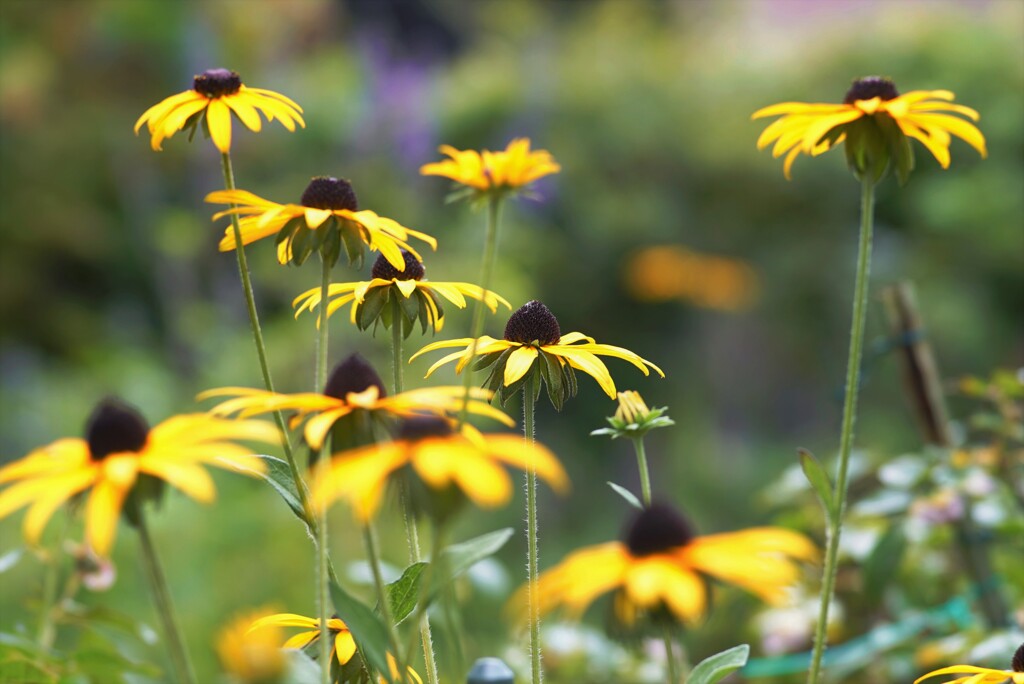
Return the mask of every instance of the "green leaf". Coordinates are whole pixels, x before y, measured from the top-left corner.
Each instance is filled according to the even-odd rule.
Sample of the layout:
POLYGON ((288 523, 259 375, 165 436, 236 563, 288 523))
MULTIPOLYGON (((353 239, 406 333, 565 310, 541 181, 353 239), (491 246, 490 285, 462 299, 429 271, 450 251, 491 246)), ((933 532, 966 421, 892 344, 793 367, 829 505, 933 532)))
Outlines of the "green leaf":
POLYGON ((874 606, 880 601, 885 589, 893 579, 902 560, 907 544, 901 525, 897 522, 891 525, 887 531, 882 535, 863 565, 864 587, 863 596, 866 606, 874 606))
POLYGON ((800 448, 798 454, 800 464, 806 478, 816 493, 829 521, 835 514, 835 503, 834 490, 826 473, 820 463, 809 450, 800 448))
POLYGON ((366 330, 377 321, 389 298, 390 288, 384 287, 375 287, 368 291, 363 302, 359 307, 358 314, 358 327, 362 330, 366 330))
POLYGON ((429 566, 427 562, 417 562, 407 567, 398 580, 387 585, 386 590, 392 617, 396 625, 401 623, 415 608, 418 600, 423 571, 429 566))
POLYGON ((391 682, 386 655, 389 641, 387 629, 376 613, 349 594, 335 582, 331 580, 330 585, 331 598, 339 618, 345 622, 357 644, 358 649, 374 668, 391 682))
POLYGON ((256 456, 267 462, 268 468, 267 473, 258 473, 254 471, 246 471, 255 474, 269 484, 281 497, 297 517, 304 522, 307 522, 306 514, 295 486, 290 467, 287 462, 282 459, 269 455, 257 454, 256 456))
POLYGON ((548 390, 549 399, 556 410, 560 412, 563 406, 566 393, 566 388, 563 381, 563 376, 560 361, 553 355, 540 350, 541 363, 540 364, 541 373, 548 390))
POLYGON ((703 660, 692 670, 687 680, 688 684, 714 684, 746 664, 749 656, 749 645, 743 644, 721 652, 703 660))
POLYGON ((428 600, 434 596, 444 584, 453 580, 481 560, 494 554, 504 546, 514 533, 514 528, 505 528, 476 537, 467 541, 448 546, 442 552, 442 567, 447 577, 439 577, 439 573, 433 573, 428 596, 428 600))
POLYGON ((631 492, 627 489, 608 480, 607 484, 618 494, 632 506, 643 511, 643 506, 640 500, 631 492))

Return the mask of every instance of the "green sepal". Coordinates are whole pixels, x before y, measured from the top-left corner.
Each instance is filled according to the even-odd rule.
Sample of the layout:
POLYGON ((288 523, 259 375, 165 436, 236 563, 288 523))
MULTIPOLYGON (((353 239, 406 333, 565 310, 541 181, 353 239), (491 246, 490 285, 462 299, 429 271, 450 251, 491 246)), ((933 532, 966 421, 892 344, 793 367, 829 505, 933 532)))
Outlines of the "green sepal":
POLYGON ((493 364, 489 375, 483 386, 495 394, 491 399, 497 398, 503 406, 506 402, 508 397, 501 392, 503 387, 505 366, 509 357, 518 347, 510 347, 500 353, 498 357, 493 364))
POLYGON ((549 399, 556 410, 561 411, 565 400, 567 387, 562 373, 561 363, 558 358, 541 350, 539 354, 541 361, 540 366, 541 376, 546 386, 549 399))
POLYGON ((320 227, 328 229, 323 231, 319 246, 319 252, 323 261, 331 268, 339 261, 341 250, 341 233, 334 224, 333 219, 329 219, 320 227))
POLYGON ((386 309, 386 305, 389 300, 390 290, 389 286, 380 288, 372 288, 366 294, 363 303, 359 305, 356 320, 358 329, 365 331, 376 323, 386 309))
POLYGON ((444 309, 440 299, 432 290, 426 289, 416 289, 423 299, 423 306, 424 310, 421 314, 421 319, 423 326, 423 332, 425 335, 428 327, 433 331, 437 330, 430 324, 427 297, 432 301, 437 312, 436 320, 439 321, 443 319, 444 315, 444 309))
POLYGON ((504 352, 496 351, 479 356, 471 366, 471 370, 476 371, 482 370, 492 365, 501 357, 504 352))
POLYGON ((402 314, 405 319, 403 327, 404 338, 406 338, 411 334, 414 324, 419 317, 422 308, 422 304, 418 297, 414 295, 407 298, 398 290, 396 285, 394 289, 393 295, 397 300, 401 308, 402 314))
POLYGON ((361 236, 361 228, 357 225, 348 221, 341 221, 339 228, 340 236, 345 249, 349 264, 361 269, 363 262, 365 244, 361 236))
POLYGON ((146 473, 140 473, 130 491, 129 496, 133 501, 132 505, 123 506, 122 512, 123 516, 130 526, 137 528, 139 524, 139 511, 142 505, 152 500, 154 507, 159 508, 162 503, 166 490, 166 484, 164 480, 146 473))

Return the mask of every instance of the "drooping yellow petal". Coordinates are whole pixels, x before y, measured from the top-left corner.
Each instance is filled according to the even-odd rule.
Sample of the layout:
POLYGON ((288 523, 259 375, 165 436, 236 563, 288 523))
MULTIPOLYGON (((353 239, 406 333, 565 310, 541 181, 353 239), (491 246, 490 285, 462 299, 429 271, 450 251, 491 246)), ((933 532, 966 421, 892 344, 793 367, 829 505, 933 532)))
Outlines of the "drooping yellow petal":
POLYGON ((231 115, 228 106, 220 99, 212 99, 207 108, 206 117, 212 141, 221 153, 229 153, 231 144, 231 115))
POLYGON ((200 99, 206 100, 204 96, 194 90, 190 89, 167 98, 146 110, 135 123, 134 131, 137 136, 143 124, 148 122, 151 133, 155 125, 171 111, 177 107, 190 101, 200 99))
POLYGON ((140 461, 140 469, 163 480, 197 500, 204 503, 208 503, 214 500, 216 493, 212 479, 205 469, 200 466, 185 462, 177 462, 171 459, 156 459, 143 457, 140 461))
POLYGON ((103 479, 95 485, 88 499, 86 510, 86 537, 90 545, 97 555, 104 557, 108 557, 116 534, 117 523, 124 500, 128 492, 128 488, 121 487, 109 480, 103 479))
POLYGON ((907 118, 917 125, 927 130, 932 129, 940 129, 959 137, 976 149, 983 158, 987 157, 987 152, 985 140, 981 132, 972 124, 959 118, 944 114, 922 114, 914 113, 907 118))
POLYGON ((557 492, 564 494, 569 489, 569 479, 558 459, 551 451, 541 444, 528 442, 520 436, 498 434, 487 437, 487 450, 491 456, 524 471, 528 471, 531 468, 557 492))
POLYGON ((531 345, 523 345, 511 353, 507 359, 504 371, 503 382, 505 386, 510 386, 525 375, 533 365, 538 356, 538 352, 537 348, 531 345))
POLYGON ((222 99, 228 106, 239 118, 245 126, 254 132, 260 132, 262 125, 262 121, 257 111, 246 97, 237 95, 226 95, 222 99))
POLYGON ((303 627, 314 629, 319 627, 319 620, 297 614, 287 613, 269 615, 256 620, 251 624, 247 631, 251 632, 257 629, 268 626, 287 627, 303 627))
POLYGON ((76 438, 64 438, 46 446, 34 450, 24 457, 0 468, 0 483, 71 469, 89 460, 88 447, 84 439, 76 438))
POLYGON ((573 346, 561 346, 558 355, 566 360, 575 368, 585 372, 593 377, 610 398, 615 399, 616 395, 615 385, 607 368, 602 361, 593 354, 587 351, 578 349, 573 346))
POLYGON ((287 648, 302 649, 317 639, 320 635, 319 630, 314 631, 302 632, 291 637, 282 645, 282 648, 289 649, 287 648))
POLYGON ((343 665, 349 662, 356 651, 356 644, 352 635, 348 630, 344 630, 338 632, 335 638, 335 651, 338 662, 343 665))

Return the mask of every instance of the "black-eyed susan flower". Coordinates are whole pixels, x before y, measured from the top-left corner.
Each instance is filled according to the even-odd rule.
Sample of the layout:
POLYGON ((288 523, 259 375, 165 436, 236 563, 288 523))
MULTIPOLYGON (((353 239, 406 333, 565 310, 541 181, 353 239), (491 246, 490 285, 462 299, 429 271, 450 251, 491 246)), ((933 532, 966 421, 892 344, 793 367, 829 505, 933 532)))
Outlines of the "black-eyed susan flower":
POLYGON ((655 614, 663 609, 680 621, 693 623, 705 614, 708 576, 738 586, 772 604, 785 601, 787 588, 795 584, 801 575, 797 561, 814 561, 819 553, 806 537, 790 530, 773 527, 754 528, 728 533, 698 536, 688 522, 671 506, 656 503, 639 513, 628 529, 625 541, 601 544, 573 552, 556 567, 541 574, 537 594, 541 613, 563 607, 570 616, 579 617, 596 598, 610 591, 616 591, 615 612, 625 624, 633 624, 640 610, 655 614))
POLYGON ((501 195, 519 191, 540 178, 559 172, 561 168, 547 150, 530 150, 530 139, 518 138, 511 141, 503 151, 490 151, 460 150, 448 145, 442 145, 438 150, 449 159, 423 165, 420 170, 421 174, 446 177, 465 188, 453 194, 453 199, 468 196, 482 197, 491 194, 501 195))
POLYGON ((145 123, 151 136, 151 146, 154 151, 161 151, 163 140, 184 129, 190 129, 190 140, 200 120, 220 152, 229 153, 232 137, 232 115, 236 116, 246 127, 258 133, 262 126, 261 113, 270 121, 277 119, 288 130, 294 132, 296 123, 305 128, 301 107, 289 98, 273 91, 245 86, 236 72, 220 68, 208 70, 194 77, 193 88, 169 97, 145 111, 134 126, 136 135, 145 123))
POLYGON ((596 343, 594 339, 576 331, 562 336, 557 319, 543 303, 532 300, 510 315, 502 340, 487 336, 441 341, 428 344, 411 357, 410 361, 425 353, 443 348, 464 347, 461 351, 450 353, 432 365, 426 373, 427 378, 439 367, 457 359, 456 373, 460 373, 476 357, 481 357, 473 369, 492 368, 484 386, 497 393, 503 403, 522 388, 529 377, 540 378, 533 386, 538 393, 541 381, 547 386, 549 399, 559 411, 566 398, 576 394, 577 386, 574 370, 580 370, 593 377, 611 398, 616 398, 615 384, 607 368, 598 356, 609 356, 626 360, 649 376, 648 366, 664 377, 660 368, 627 349, 611 345, 596 343))
POLYGON ((876 181, 893 164, 902 184, 913 167, 913 152, 909 139, 916 139, 924 145, 944 169, 949 167, 951 135, 961 138, 985 157, 987 153, 983 135, 971 122, 949 114, 957 114, 977 122, 980 116, 974 109, 952 103, 955 94, 947 90, 912 91, 901 96, 892 81, 886 78, 868 77, 854 81, 841 104, 822 104, 787 102, 762 108, 752 115, 753 119, 782 115, 763 131, 757 142, 759 150, 773 144, 773 157, 785 156, 784 173, 788 179, 793 162, 801 153, 815 157, 844 141, 848 164, 858 177, 870 173, 876 181))
POLYGON ((955 665, 935 670, 915 680, 915 684, 931 678, 946 675, 958 675, 956 679, 949 680, 944 684, 1003 684, 1007 682, 1014 684, 1024 684, 1024 643, 1016 651, 1011 660, 1011 670, 999 670, 967 665, 955 665))
MULTIPOLYGON (((296 627, 307 629, 286 640, 281 648, 303 649, 317 642, 320 636, 320 620, 296 614, 283 613, 267 616, 256 620, 249 625, 247 632, 252 633, 269 629, 277 630, 281 628, 296 627)), ((357 650, 357 645, 347 625, 335 615, 327 620, 327 627, 334 640, 329 654, 332 662, 336 659, 338 664, 343 667, 355 662, 353 658, 357 650)), ((387 660, 392 678, 398 678, 398 667, 392 655, 387 653, 387 660)), ((407 668, 409 679, 417 684, 422 684, 421 678, 412 667, 407 668)), ((382 677, 379 681, 384 684, 382 677)))
POLYGON ((267 615, 267 611, 257 611, 253 614, 240 615, 230 622, 217 634, 216 649, 223 668, 234 681, 246 684, 271 684, 281 681, 288 669, 287 661, 281 645, 283 635, 279 626, 274 624, 268 624, 265 629, 255 630, 249 629, 252 624, 267 615))
POLYGON ((214 465, 249 474, 266 472, 266 464, 248 448, 235 442, 242 439, 276 444, 281 438, 276 428, 263 421, 234 421, 207 414, 176 415, 150 429, 144 418, 133 408, 113 399, 100 403, 88 421, 85 438, 65 438, 31 452, 27 456, 0 469, 0 483, 14 483, 0 494, 0 518, 31 503, 24 521, 24 533, 29 543, 35 544, 49 519, 60 505, 81 491, 90 490, 85 511, 87 540, 98 555, 107 556, 115 539, 117 520, 126 499, 143 477, 147 475, 169 484, 202 502, 212 501, 216 496, 213 481, 202 465, 214 465))
MULTIPOLYGON (((301 265, 313 252, 319 252, 329 264, 336 263, 343 247, 350 263, 361 264, 365 247, 381 253, 394 268, 400 271, 406 268, 402 250, 408 250, 420 261, 420 256, 407 242, 414 237, 436 249, 436 240, 427 234, 407 228, 392 219, 381 216, 370 210, 359 210, 355 192, 349 180, 328 177, 314 177, 301 196, 299 204, 278 204, 244 190, 222 190, 211 193, 205 198, 206 202, 232 205, 228 209, 214 214, 213 221, 232 214, 240 216, 241 242, 246 245, 265 237, 276 236, 279 262, 301 265)), ((219 246, 220 251, 229 251, 237 248, 233 229, 228 228, 219 246)))
POLYGON ((637 391, 618 392, 618 406, 614 416, 606 418, 610 426, 592 431, 590 435, 609 435, 614 439, 621 437, 628 437, 634 439, 643 437, 650 430, 661 427, 673 426, 675 422, 663 414, 667 411, 667 407, 650 409, 637 391))
POLYGON ((400 425, 395 441, 336 454, 332 459, 328 472, 313 483, 312 496, 315 506, 325 506, 340 498, 352 504, 358 517, 364 521, 372 519, 389 479, 407 465, 419 480, 433 490, 445 491, 454 485, 477 506, 492 508, 508 503, 512 492, 512 485, 503 465, 526 469, 531 468, 557 491, 564 492, 568 486, 568 479, 559 461, 547 448, 511 434, 483 434, 466 423, 456 433, 449 419, 428 416, 405 419, 400 425))
MULTIPOLYGON (((329 301, 327 311, 328 317, 345 305, 350 304, 350 321, 364 331, 380 321, 389 329, 393 323, 394 303, 398 304, 401 315, 404 335, 408 338, 418 320, 424 333, 429 328, 438 333, 444 326, 444 312, 440 299, 442 297, 461 309, 466 307, 466 297, 481 300, 494 314, 499 303, 511 309, 509 302, 495 293, 472 284, 460 282, 439 282, 424 280, 425 266, 407 250, 401 250, 406 264, 404 270, 397 269, 381 254, 372 267, 370 281, 331 284, 328 289, 329 301)), ((321 300, 321 289, 317 287, 304 292, 293 301, 297 318, 303 311, 318 312, 321 300)))
MULTIPOLYGON (((379 376, 370 364, 358 354, 354 354, 334 368, 322 393, 279 394, 257 389, 234 387, 218 388, 201 393, 197 399, 230 396, 234 397, 211 408, 211 414, 219 416, 237 415, 241 418, 278 411, 296 411, 290 422, 292 429, 305 420, 304 437, 312 449, 320 449, 333 426, 343 418, 361 412, 380 419, 400 419, 426 415, 443 416, 458 412, 462 406, 463 389, 459 387, 437 387, 416 389, 388 396, 379 376)), ((491 396, 489 392, 477 390, 469 403, 469 412, 496 420, 506 425, 515 425, 512 419, 486 402, 491 396)))

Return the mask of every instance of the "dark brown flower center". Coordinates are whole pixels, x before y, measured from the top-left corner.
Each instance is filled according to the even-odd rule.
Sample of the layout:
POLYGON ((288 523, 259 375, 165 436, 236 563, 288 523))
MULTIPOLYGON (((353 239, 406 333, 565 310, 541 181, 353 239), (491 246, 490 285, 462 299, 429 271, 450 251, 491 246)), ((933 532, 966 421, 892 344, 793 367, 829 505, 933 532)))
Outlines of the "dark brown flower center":
POLYGON ((194 76, 194 90, 210 98, 215 98, 236 93, 240 90, 242 83, 239 73, 223 68, 205 70, 202 74, 194 76))
POLYGON ((1024 643, 1015 652, 1011 662, 1011 668, 1014 673, 1024 673, 1024 643))
POLYGON ((358 206, 357 198, 352 185, 348 180, 331 177, 321 176, 313 178, 301 196, 300 203, 304 206, 319 209, 358 211, 358 206))
POLYGON ((654 503, 640 513, 633 521, 626 535, 626 544, 632 556, 639 557, 655 554, 686 545, 697 535, 686 519, 672 507, 666 504, 654 503))
POLYGON ((883 100, 892 100, 899 96, 893 81, 887 78, 875 76, 871 76, 855 80, 843 100, 844 104, 852 104, 858 100, 869 100, 878 96, 883 100))
POLYGON ((109 398, 100 402, 93 411, 86 424, 86 437, 91 459, 98 462, 113 453, 126 452, 139 452, 145 445, 148 437, 149 429, 147 422, 137 410, 117 399, 109 398))
POLYGON ((557 319, 544 304, 536 300, 532 300, 521 307, 510 316, 504 332, 504 340, 525 344, 530 344, 536 341, 543 345, 557 344, 561 336, 560 329, 557 319))
POLYGON ((329 377, 324 390, 324 394, 337 399, 344 400, 349 393, 360 393, 372 386, 376 386, 380 397, 386 397, 386 392, 382 380, 373 367, 359 354, 355 353, 336 366, 329 377))
POLYGON ((405 265, 404 271, 400 271, 393 266, 382 253, 377 259, 372 268, 371 273, 372 277, 387 280, 395 279, 404 280, 421 280, 425 274, 425 267, 414 255, 407 250, 401 250, 405 265))
POLYGON ((398 439, 414 441, 432 437, 447 437, 453 433, 451 424, 443 418, 432 416, 419 416, 406 419, 400 424, 398 431, 398 439))

